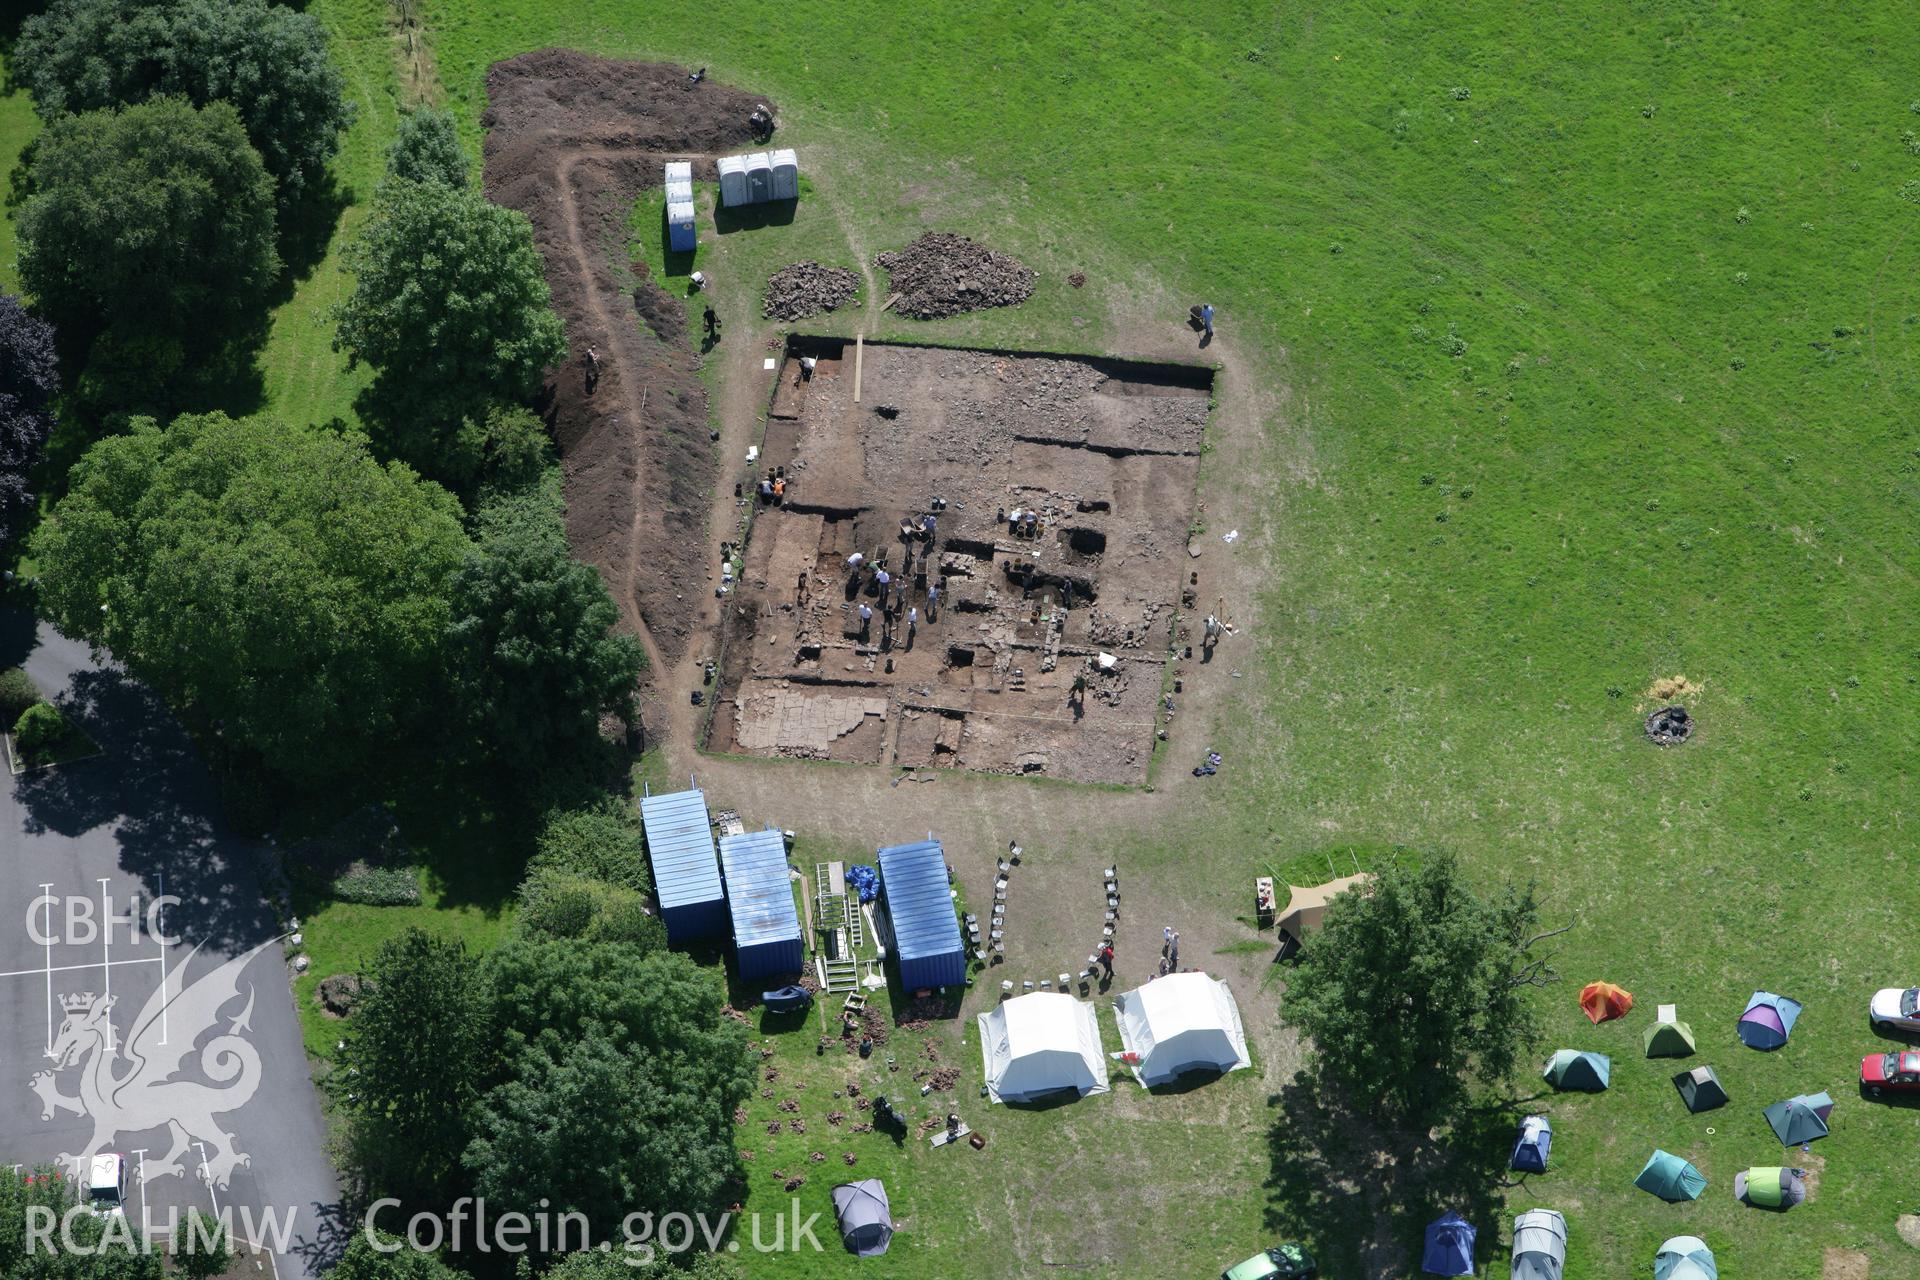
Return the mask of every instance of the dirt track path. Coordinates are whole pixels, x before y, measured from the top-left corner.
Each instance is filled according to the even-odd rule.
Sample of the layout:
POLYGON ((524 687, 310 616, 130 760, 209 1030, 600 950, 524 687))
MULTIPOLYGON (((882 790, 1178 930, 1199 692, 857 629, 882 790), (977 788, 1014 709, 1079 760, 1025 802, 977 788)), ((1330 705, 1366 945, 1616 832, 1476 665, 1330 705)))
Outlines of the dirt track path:
MULTIPOLYGON (((575 192, 575 171, 581 162, 609 158, 603 150, 584 148, 565 153, 557 159, 555 175, 564 214, 568 244, 574 269, 583 283, 582 295, 597 324, 597 341, 589 344, 597 351, 604 342, 609 356, 603 359, 594 392, 598 396, 610 391, 617 394, 633 430, 645 430, 645 389, 637 399, 622 372, 634 364, 631 348, 639 335, 635 323, 616 324, 598 288, 594 257, 584 241, 581 218, 575 192)), ((631 591, 618 592, 615 600, 647 655, 650 671, 666 671, 667 665, 631 591)), ((647 511, 646 476, 637 469, 633 477, 635 511, 647 511)), ((642 554, 641 525, 636 521, 630 531, 630 555, 636 559, 642 554)))

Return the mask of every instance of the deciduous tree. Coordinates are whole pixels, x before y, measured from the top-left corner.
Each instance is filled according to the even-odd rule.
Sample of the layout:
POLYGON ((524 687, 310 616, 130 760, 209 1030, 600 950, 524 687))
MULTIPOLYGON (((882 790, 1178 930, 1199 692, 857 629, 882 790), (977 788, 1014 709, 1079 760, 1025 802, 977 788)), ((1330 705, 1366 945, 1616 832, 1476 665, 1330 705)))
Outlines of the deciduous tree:
POLYGON ((459 699, 479 740, 494 752, 551 764, 567 762, 596 741, 602 714, 629 715, 633 690, 645 660, 634 638, 611 631, 619 614, 597 571, 570 558, 554 492, 534 490, 502 499, 482 509, 477 520, 477 545, 455 575, 452 588, 455 616, 451 637, 459 676, 459 699))
POLYGON ((202 378, 201 365, 229 366, 232 346, 256 337, 269 290, 278 275, 272 183, 230 105, 219 101, 198 109, 182 98, 163 97, 115 111, 94 111, 53 121, 41 137, 35 169, 36 193, 19 212, 20 280, 66 341, 86 351, 90 399, 121 409, 177 408, 180 388, 202 378))
POLYGON ((1468 1094, 1469 1079, 1501 1083, 1537 1035, 1537 1019, 1526 988, 1553 976, 1533 949, 1543 938, 1533 891, 1508 887, 1491 899, 1476 893, 1452 856, 1437 856, 1412 869, 1398 864, 1381 873, 1367 891, 1351 890, 1334 898, 1289 987, 1282 1014, 1312 1039, 1320 1068, 1354 1097, 1382 1107, 1392 1118, 1425 1128, 1445 1118, 1468 1094))
POLYGON ((630 1210, 686 1211, 711 1205, 736 1167, 732 1115, 751 1085, 745 1028, 719 1015, 723 992, 711 976, 677 953, 657 951, 637 961, 627 946, 515 941, 494 954, 490 963, 499 1080, 481 1102, 466 1162, 477 1192, 495 1203, 531 1211, 540 1196, 551 1196, 555 1206, 583 1211, 603 1236, 630 1210))
POLYGON ((187 708, 227 746, 286 778, 312 784, 362 772, 391 753, 435 705, 449 623, 448 583, 467 545, 453 498, 400 465, 374 462, 359 439, 264 418, 238 420, 216 414, 181 417, 166 429, 140 419, 130 433, 97 442, 74 469, 72 487, 34 537, 45 609, 68 633, 104 646, 177 707, 187 708))
POLYGON ((477 193, 436 182, 393 181, 385 186, 372 218, 347 253, 356 288, 338 312, 335 344, 354 363, 365 361, 379 372, 361 401, 362 418, 374 424, 376 445, 456 488, 465 488, 474 467, 473 448, 462 444, 463 424, 482 422, 493 405, 527 400, 537 391, 543 371, 565 354, 562 326, 553 311, 529 221, 523 214, 491 204, 477 193), (445 472, 448 446, 454 446, 454 475, 445 472))
POLYGON ((476 962, 460 941, 443 939, 414 928, 382 946, 365 975, 366 985, 350 1021, 346 1046, 333 1079, 352 1118, 351 1151, 372 1192, 394 1195, 413 1205, 431 1205, 447 1199, 469 1134, 470 1114, 488 1055, 489 1023, 487 986, 476 962))
POLYGON ((387 168, 393 178, 404 181, 439 182, 450 187, 464 189, 469 185, 468 160, 460 143, 452 113, 444 109, 420 106, 403 115, 399 123, 396 139, 388 151, 387 168))
POLYGON ((294 198, 319 181, 353 115, 341 74, 329 55, 325 28, 315 17, 266 0, 55 0, 44 12, 26 19, 8 64, 32 94, 37 113, 50 123, 65 115, 137 103, 162 95, 180 96, 199 106, 222 100, 233 105, 252 143, 285 197, 294 198))
POLYGON ((32 501, 27 479, 55 425, 52 404, 59 387, 53 327, 29 313, 18 297, 0 292, 0 550, 8 546, 20 533, 21 523, 32 501))

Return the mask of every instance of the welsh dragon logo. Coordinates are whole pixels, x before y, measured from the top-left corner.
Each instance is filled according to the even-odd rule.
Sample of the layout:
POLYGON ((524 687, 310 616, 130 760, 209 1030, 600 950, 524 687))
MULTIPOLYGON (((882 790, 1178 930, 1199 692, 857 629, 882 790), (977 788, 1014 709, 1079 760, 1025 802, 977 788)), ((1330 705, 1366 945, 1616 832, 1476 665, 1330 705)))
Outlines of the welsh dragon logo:
POLYGON ((184 1173, 191 1143, 203 1142, 206 1171, 215 1187, 226 1189, 234 1168, 251 1160, 213 1117, 241 1108, 256 1092, 262 1075, 259 1053, 241 1033, 249 1030, 255 994, 249 985, 244 1008, 202 1046, 199 1041, 219 1023, 221 1010, 240 995, 240 973, 271 941, 231 960, 191 984, 179 987, 172 979, 184 973, 187 960, 173 969, 144 1003, 129 1035, 116 1041, 110 1015, 118 998, 90 993, 61 997, 64 1019, 48 1053, 55 1066, 33 1075, 29 1084, 41 1100, 43 1121, 63 1111, 90 1117, 95 1128, 86 1150, 61 1159, 84 1161, 108 1148, 118 1134, 168 1126, 172 1145, 160 1161, 146 1161, 145 1178, 184 1173), (78 1095, 60 1092, 59 1075, 70 1069, 78 1070, 78 1095), (198 1068, 207 1081, 177 1078, 197 1051, 198 1068))

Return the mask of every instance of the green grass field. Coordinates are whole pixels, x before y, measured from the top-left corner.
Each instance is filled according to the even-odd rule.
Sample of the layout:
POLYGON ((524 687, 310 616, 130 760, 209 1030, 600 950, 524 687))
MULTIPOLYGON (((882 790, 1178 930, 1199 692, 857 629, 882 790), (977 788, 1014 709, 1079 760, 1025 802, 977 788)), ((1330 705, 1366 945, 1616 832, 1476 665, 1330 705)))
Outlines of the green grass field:
MULTIPOLYGON (((1561 1206, 1574 1224, 1570 1274, 1639 1274, 1665 1235, 1701 1231, 1728 1274, 1815 1277, 1827 1248, 1861 1250, 1877 1276, 1920 1274, 1892 1219, 1909 1208, 1915 1115, 1854 1097, 1867 994, 1920 968, 1905 928, 1920 900, 1906 869, 1915 786, 1920 443, 1908 406, 1915 392, 1917 187, 1912 26, 1888 10, 1823 16, 1792 6, 1486 5, 1141 10, 1095 6, 741 8, 719 24, 702 7, 441 3, 429 10, 448 96, 474 125, 489 62, 546 43, 675 58, 774 97, 830 212, 782 246, 846 263, 936 225, 975 234, 1040 269, 1030 306, 937 328, 973 340, 1090 346, 1118 338, 1115 319, 1156 307, 1170 325, 1204 291, 1272 410, 1259 464, 1206 479, 1266 512, 1235 553, 1265 562, 1253 696, 1235 701, 1215 735, 1230 764, 1202 816, 1210 847, 1296 853, 1360 841, 1454 848, 1485 874, 1539 878, 1569 982, 1545 994, 1553 1042, 1614 1053, 1615 1091, 1559 1104, 1555 1170, 1512 1195, 1513 1207, 1561 1206), (1682 1008, 1736 1098, 1728 1111, 1690 1121, 1629 1023, 1589 1030, 1573 1002, 1577 983, 1601 976, 1682 1008), (1732 1173, 1782 1158, 1758 1111, 1783 1095, 1821 1087, 1841 1099, 1815 1200, 1783 1218, 1732 1203, 1732 1173), (1677 672, 1704 683, 1700 740, 1664 754, 1637 739, 1643 688, 1677 672), (1788 990, 1810 1006, 1790 1048, 1766 1057, 1733 1043, 1732 1020, 1753 987, 1788 990), (1629 1184, 1656 1144, 1693 1157, 1714 1181, 1706 1200, 1668 1208, 1629 1184)), ((924 1274, 1004 1274, 990 1247, 995 1219, 1088 1165, 1051 1161, 1039 1150, 1027 1186, 948 1186, 937 1213, 972 1225, 924 1274)), ((1202 1175, 1233 1145, 1117 1119, 1089 1145, 1128 1140, 1131 1177, 1178 1184, 1202 1175)), ((1362 1170, 1359 1189, 1306 1198, 1322 1219, 1294 1223, 1340 1261, 1368 1216, 1362 1170)), ((1201 1274, 1230 1259, 1185 1247, 1177 1233, 1145 1241, 1128 1274, 1201 1274)), ((1263 1157, 1221 1216, 1302 1202, 1264 1183, 1266 1133, 1234 1135, 1263 1157)), ((1174 832, 1123 833, 1124 862, 1170 859, 1174 832)), ((1243 862, 1215 871, 1223 895, 1242 884, 1243 862)))
MULTIPOLYGON (((802 254, 849 265, 932 227, 962 231, 1027 260, 1042 277, 1029 305, 923 329, 889 317, 882 332, 1080 349, 1127 345, 1143 316, 1176 327, 1188 301, 1211 296, 1237 361, 1225 393, 1252 397, 1268 429, 1203 480, 1204 495, 1259 511, 1234 549, 1265 581, 1242 657, 1249 679, 1213 731, 1229 765, 1182 830, 1110 833, 1123 862, 1188 867, 1196 894, 1232 911, 1253 868, 1355 844, 1455 849, 1485 878, 1538 878, 1567 981, 1543 994, 1551 1043, 1612 1053, 1613 1092, 1557 1102, 1554 1170, 1515 1191, 1460 1187, 1462 1199, 1562 1208, 1572 1223, 1569 1275, 1642 1275, 1666 1235, 1704 1234, 1726 1275, 1811 1280, 1829 1250, 1858 1250, 1876 1277, 1920 1275, 1892 1220, 1919 1207, 1910 1171, 1920 1114, 1858 1100, 1852 1088, 1874 987, 1920 982, 1911 860, 1920 718, 1920 435, 1912 416, 1920 338, 1919 34, 1900 6, 1824 11, 1783 2, 1397 6, 795 5, 433 0, 425 9, 446 93, 476 149, 487 65, 546 44, 680 60, 770 96, 818 191, 793 225, 732 259, 772 267, 802 254), (1656 1002, 1677 1002, 1735 1099, 1726 1111, 1687 1118, 1666 1079, 1681 1064, 1640 1060, 1637 1035, 1656 1002), (1697 742, 1659 753, 1637 736, 1649 682, 1679 672, 1704 685, 1697 742), (1823 1087, 1839 1099, 1832 1138, 1784 1158, 1758 1114, 1769 1101, 1823 1087), (1733 1042, 1733 1018, 1756 986, 1794 994, 1809 1007, 1787 1050, 1762 1056, 1733 1042), (1734 1205, 1732 1174, 1782 1160, 1820 1171, 1813 1200, 1783 1217, 1734 1205), (1713 1181, 1703 1201, 1667 1207, 1629 1185, 1656 1144, 1694 1159, 1713 1181), (1591 977, 1621 982, 1643 1002, 1627 1023, 1589 1029, 1573 998, 1591 977)), ((1277 1234, 1306 1234, 1347 1276, 1375 1211, 1361 1166, 1310 1193, 1287 1181, 1293 1119, 1229 1080, 1215 1126, 1171 1124, 1123 1093, 1062 1111, 997 1115, 992 1177, 914 1151, 883 1162, 910 1223, 889 1275, 1032 1275, 994 1247, 1003 1223, 1086 1234, 1094 1274, 1207 1276, 1277 1234)), ((295 418, 347 417, 353 393, 322 317, 345 285, 331 256, 283 307, 263 361, 273 404, 295 418)), ((366 198, 399 93, 383 6, 370 0, 315 0, 362 104, 341 182, 366 198)), ((753 1260, 756 1274, 841 1274, 833 1254, 753 1260)), ((1483 1263, 1503 1275, 1506 1220, 1481 1219, 1483 1263)), ((801 1071, 812 1046, 803 1033, 775 1051, 801 1071)), ((0 143, 31 125, 0 100, 0 143)))

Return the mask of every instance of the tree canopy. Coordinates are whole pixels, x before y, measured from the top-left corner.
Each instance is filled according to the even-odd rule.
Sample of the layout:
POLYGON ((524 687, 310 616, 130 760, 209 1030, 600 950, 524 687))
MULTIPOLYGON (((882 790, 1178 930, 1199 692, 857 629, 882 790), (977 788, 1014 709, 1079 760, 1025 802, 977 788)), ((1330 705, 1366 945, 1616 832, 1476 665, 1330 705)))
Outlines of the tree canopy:
POLYGON ((19 534, 21 520, 32 502, 27 477, 38 460, 55 422, 51 402, 60 389, 53 327, 29 313, 18 297, 0 292, 0 548, 6 548, 19 534))
POLYGON ((1469 1074, 1487 1082, 1501 1082, 1537 1036, 1536 1016, 1525 988, 1552 975, 1530 952, 1539 938, 1537 907, 1531 890, 1504 889, 1497 898, 1483 898, 1467 883, 1454 857, 1437 856, 1412 869, 1398 863, 1378 875, 1369 891, 1350 891, 1335 898, 1290 984, 1282 1014, 1313 1040, 1320 1069, 1356 1097, 1382 1106, 1395 1118, 1426 1127, 1444 1118, 1467 1095, 1469 1074))
POLYGON ((346 253, 356 288, 337 313, 336 345, 354 363, 365 361, 379 372, 361 402, 362 418, 375 425, 375 444, 455 488, 466 487, 463 474, 446 475, 449 451, 456 471, 472 473, 472 448, 459 446, 464 424, 481 422, 495 404, 525 401, 537 391, 543 371, 565 354, 564 340, 526 215, 491 204, 478 193, 437 182, 392 181, 384 187, 373 216, 346 253))
POLYGON ((606 803, 594 807, 553 811, 547 815, 536 838, 535 853, 529 864, 529 871, 552 869, 590 877, 644 894, 651 893, 651 879, 646 860, 641 829, 630 805, 610 798, 606 803))
POLYGON ((529 1211, 543 1195, 559 1208, 584 1212, 600 1237, 612 1232, 626 1212, 688 1210, 711 1205, 737 1169, 732 1114, 752 1086, 744 1027, 718 1016, 723 993, 716 982, 684 956, 661 950, 637 960, 626 946, 516 942, 493 955, 492 973, 503 1078, 481 1100, 466 1163, 477 1193, 493 1202, 529 1211))
POLYGON ((415 928, 384 944, 366 972, 362 996, 355 1006, 336 1084, 352 1095, 346 1103, 354 1119, 352 1154, 373 1188, 421 1205, 433 1204, 449 1186, 468 1136, 469 1117, 489 1049, 488 991, 476 961, 461 942, 439 938, 415 928))
POLYGON ((142 102, 161 95, 179 96, 201 106, 216 101, 230 101, 265 166, 287 198, 297 196, 319 182, 353 114, 341 74, 329 56, 325 30, 317 18, 265 0, 55 0, 43 13, 26 18, 8 66, 31 93, 37 113, 50 124, 65 115, 142 102))
POLYGON ((366 1231, 357 1229, 350 1232, 350 1239, 339 1261, 326 1274, 330 1280, 465 1280, 465 1273, 450 1268, 435 1254, 416 1250, 397 1238, 378 1233, 379 1243, 386 1246, 400 1246, 389 1252, 377 1249, 366 1231))
POLYGON ((645 657, 633 637, 611 631, 619 614, 597 571, 570 558, 555 494, 537 489, 497 500, 477 513, 477 545, 452 579, 455 619, 451 634, 462 685, 457 699, 470 715, 478 741, 510 746, 514 757, 561 764, 596 742, 602 714, 628 715, 645 657))
POLYGON ((200 364, 227 361, 233 341, 253 334, 278 273, 272 184, 230 104, 215 102, 199 109, 178 97, 163 97, 115 111, 94 111, 53 121, 41 137, 34 171, 36 192, 18 213, 21 283, 66 340, 88 348, 87 376, 113 408, 176 407, 177 387, 200 375, 200 364))
POLYGON ((67 633, 105 646, 176 707, 193 708, 229 748, 248 753, 282 777, 310 782, 365 770, 369 761, 390 758, 395 740, 434 704, 450 616, 445 587, 467 544, 454 499, 401 466, 374 462, 359 439, 260 418, 239 421, 213 414, 181 417, 166 429, 139 419, 129 434, 98 441, 75 467, 71 488, 35 535, 45 609, 67 633))
POLYGON ((459 141, 455 120, 451 112, 442 108, 419 106, 401 116, 395 141, 388 150, 387 171, 393 178, 404 181, 439 182, 452 188, 466 188, 469 182, 467 157, 459 141))
POLYGON ((106 1219, 90 1213, 76 1213, 71 1220, 76 1251, 65 1249, 57 1224, 51 1239, 52 1250, 28 1247, 28 1207, 38 1205, 53 1211, 57 1221, 78 1203, 78 1189, 73 1180, 51 1167, 0 1169, 0 1275, 10 1280, 164 1280, 160 1254, 137 1248, 137 1230, 127 1230, 128 1219, 106 1219))

